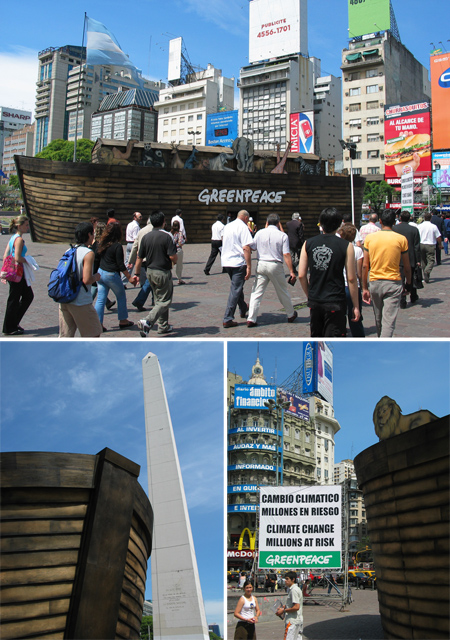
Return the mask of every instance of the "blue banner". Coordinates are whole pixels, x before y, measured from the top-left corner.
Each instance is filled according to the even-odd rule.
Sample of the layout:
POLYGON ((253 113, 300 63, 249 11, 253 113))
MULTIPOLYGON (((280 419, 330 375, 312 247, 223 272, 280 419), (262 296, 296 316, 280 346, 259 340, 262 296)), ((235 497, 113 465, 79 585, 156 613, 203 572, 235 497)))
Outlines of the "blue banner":
POLYGON ((253 505, 255 504, 235 504, 231 505, 227 505, 227 510, 229 513, 232 512, 255 512, 259 510, 259 504, 253 505))
POLYGON ((206 136, 206 146, 216 146, 231 147, 234 139, 238 137, 238 111, 236 110, 231 111, 221 112, 207 115, 206 136))
POLYGON ((246 493, 250 492, 254 493, 259 491, 259 489, 258 485, 252 485, 248 484, 250 485, 234 485, 228 486, 227 491, 229 493, 246 493))
POLYGON ((316 390, 317 386, 315 382, 314 359, 314 346, 309 342, 303 344, 303 393, 312 393, 316 390))
POLYGON ((270 385, 243 385, 235 385, 234 407, 236 408, 269 409, 264 404, 270 399, 276 402, 276 386, 270 385))

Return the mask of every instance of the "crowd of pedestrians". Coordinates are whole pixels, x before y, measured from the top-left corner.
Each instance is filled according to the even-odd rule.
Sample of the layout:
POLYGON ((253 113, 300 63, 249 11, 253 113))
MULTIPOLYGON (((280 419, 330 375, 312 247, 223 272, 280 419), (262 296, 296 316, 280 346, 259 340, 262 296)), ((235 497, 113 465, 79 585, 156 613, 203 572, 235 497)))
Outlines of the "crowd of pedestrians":
MULTIPOLYGON (((393 210, 385 209, 379 217, 371 212, 368 222, 358 230, 351 222, 351 215, 328 206, 319 215, 320 233, 305 240, 305 229, 299 212, 293 213, 284 230, 278 213, 271 213, 258 230, 246 209, 239 211, 235 219, 225 221, 224 214, 219 214, 211 229, 211 251, 203 270, 207 277, 219 256, 222 273, 229 275, 230 286, 222 322, 224 330, 238 326, 235 316, 237 311, 249 330, 258 326, 260 305, 268 286, 272 284, 288 323, 294 323, 298 315, 291 298, 298 280, 310 310, 310 337, 364 337, 363 313, 372 305, 378 337, 393 337, 399 310, 417 302, 419 290, 429 283, 435 263, 440 265, 442 248, 447 256, 450 218, 426 212, 420 225, 413 222, 408 211, 402 211, 397 220, 393 210), (252 276, 252 266, 256 266, 251 290, 246 302, 245 285, 252 276)), ((163 212, 154 210, 144 225, 142 213, 135 212, 125 231, 125 256, 122 235, 122 227, 111 208, 106 213, 107 223, 95 218, 77 226, 75 232, 77 269, 82 286, 75 300, 59 304, 59 337, 73 337, 77 329, 82 337, 97 337, 108 330, 104 323, 104 312, 117 304, 119 329, 131 328, 134 323, 128 319, 126 288, 142 285, 131 303, 139 312, 149 312, 137 322, 141 337, 146 337, 155 325, 159 335, 170 334, 174 328, 169 322, 169 311, 173 298, 174 284, 183 285, 183 248, 187 238, 181 209, 167 221, 163 212), (151 295, 150 310, 145 306, 151 295)), ((30 227, 26 215, 21 215, 11 221, 12 236, 2 257, 16 265, 18 276, 13 280, 8 277, 9 291, 3 325, 4 335, 22 335, 25 331, 19 324, 33 300, 32 282, 37 265, 29 255, 23 237, 30 227)))

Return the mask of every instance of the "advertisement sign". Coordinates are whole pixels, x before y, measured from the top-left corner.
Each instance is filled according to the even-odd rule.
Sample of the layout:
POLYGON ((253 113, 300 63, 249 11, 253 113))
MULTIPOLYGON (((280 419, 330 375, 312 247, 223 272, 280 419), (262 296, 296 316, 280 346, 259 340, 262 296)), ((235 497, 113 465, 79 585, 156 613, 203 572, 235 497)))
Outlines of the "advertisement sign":
POLYGON ((181 37, 174 39, 169 41, 169 51, 168 74, 168 81, 173 82, 180 79, 181 73, 181 65, 182 43, 182 39, 181 37))
POLYGON ((382 31, 390 29, 390 0, 348 0, 349 36, 351 38, 373 33, 375 31, 382 31))
POLYGON ((430 105, 428 101, 395 105, 387 105, 384 110, 385 118, 384 128, 385 136, 385 179, 390 184, 399 184, 404 166, 409 165, 416 173, 420 171, 422 175, 431 173, 431 138, 430 105))
POLYGON ((257 492, 259 489, 258 485, 230 485, 232 486, 228 486, 227 491, 229 493, 240 493, 257 492))
POLYGON ((267 444, 249 443, 243 443, 239 444, 228 445, 228 451, 246 450, 263 451, 276 452, 276 445, 267 444))
POLYGON ((234 559, 232 558, 241 559, 251 559, 255 556, 255 552, 252 550, 236 550, 232 549, 234 550, 227 550, 227 558, 229 558, 234 559))
POLYGON ((307 28, 307 0, 279 0, 275 2, 271 0, 252 0, 249 5, 249 63, 297 53, 308 54, 307 28))
POLYGON ((5 107, 0 107, 0 119, 4 124, 4 129, 10 128, 12 125, 15 128, 19 128, 28 124, 31 124, 32 116, 32 112, 19 110, 5 107))
POLYGON ((265 427, 250 426, 248 427, 236 427, 229 430, 229 434, 238 433, 261 433, 273 435, 276 435, 277 432, 276 429, 265 427))
POLYGON ((290 116, 290 127, 291 151, 293 152, 306 153, 314 153, 314 111, 307 111, 309 112, 293 113, 290 116))
POLYGON ((309 401, 294 394, 289 393, 281 388, 279 390, 279 399, 283 402, 290 401, 290 406, 284 411, 292 415, 294 415, 306 421, 309 421, 309 401))
POLYGON ((317 342, 316 349, 316 364, 317 386, 317 391, 325 400, 331 404, 333 404, 333 355, 331 350, 325 342, 317 342))
POLYGON ((414 173, 412 169, 408 164, 403 168, 403 172, 401 178, 401 211, 408 211, 412 216, 414 209, 414 173))
POLYGON ((432 156, 433 174, 433 182, 436 187, 446 190, 450 189, 450 151, 446 151, 444 152, 433 152, 432 156))
POLYGON ((433 129, 433 149, 446 149, 450 148, 450 130, 448 117, 450 98, 450 53, 444 53, 430 57, 431 84, 431 93, 433 109, 432 113, 433 129))
POLYGON ((227 505, 227 509, 228 513, 237 512, 257 512, 258 510, 258 505, 250 504, 230 504, 232 505, 227 505))
POLYGON ((234 408, 267 409, 264 403, 271 399, 276 401, 276 386, 270 385, 250 385, 243 384, 239 385, 235 385, 234 408))
POLYGON ((314 386, 314 346, 309 342, 303 344, 303 393, 312 393, 316 390, 314 386))
POLYGON ((333 486, 267 487, 260 488, 259 569, 297 569, 301 568, 314 569, 339 569, 342 565, 341 532, 342 504, 341 485, 333 486))
POLYGON ((238 110, 216 113, 207 115, 206 138, 206 146, 218 146, 231 147, 233 142, 238 136, 238 110))

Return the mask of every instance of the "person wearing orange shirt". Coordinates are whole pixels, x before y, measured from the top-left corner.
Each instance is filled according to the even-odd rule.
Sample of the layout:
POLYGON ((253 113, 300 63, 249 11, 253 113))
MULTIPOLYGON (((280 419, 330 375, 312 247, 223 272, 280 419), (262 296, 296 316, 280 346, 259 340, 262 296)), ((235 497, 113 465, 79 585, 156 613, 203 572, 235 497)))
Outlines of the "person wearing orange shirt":
POLYGON ((400 262, 402 262, 406 281, 405 288, 410 291, 411 283, 411 270, 408 253, 408 243, 407 238, 391 230, 395 223, 395 211, 386 208, 381 215, 381 222, 382 228, 380 233, 372 233, 366 237, 364 245, 364 255, 362 281, 363 290, 362 295, 363 301, 370 305, 372 301, 378 337, 392 337, 394 332, 397 317, 403 288, 400 270, 400 262))

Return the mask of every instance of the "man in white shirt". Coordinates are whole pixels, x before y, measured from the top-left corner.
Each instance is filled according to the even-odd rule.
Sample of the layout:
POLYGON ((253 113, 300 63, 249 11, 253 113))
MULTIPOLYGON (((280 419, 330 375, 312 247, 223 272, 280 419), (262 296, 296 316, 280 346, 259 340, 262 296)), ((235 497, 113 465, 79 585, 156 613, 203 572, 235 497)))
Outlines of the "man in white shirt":
POLYGON ((238 323, 234 321, 234 317, 236 306, 239 306, 241 318, 245 318, 248 311, 248 306, 244 299, 243 287, 246 280, 248 280, 251 274, 251 251, 250 246, 253 239, 247 225, 249 219, 249 215, 247 211, 241 210, 234 221, 226 225, 222 237, 222 248, 221 259, 223 270, 229 275, 231 282, 229 296, 223 322, 223 328, 229 328, 238 326, 238 323))
POLYGON ((288 290, 283 267, 283 259, 288 269, 291 281, 295 283, 296 278, 293 268, 289 245, 288 235, 280 230, 280 219, 278 214, 272 213, 267 218, 266 228, 257 232, 250 246, 257 251, 257 262, 256 277, 250 299, 247 327, 255 327, 261 300, 270 281, 273 285, 279 300, 283 306, 288 317, 288 322, 293 323, 298 315, 293 307, 288 290))
POLYGON ((289 571, 285 576, 285 583, 288 590, 288 594, 286 604, 277 610, 276 615, 285 620, 285 631, 284 640, 301 640, 303 632, 303 596, 299 587, 296 583, 297 574, 293 571, 289 571))
POLYGON ((376 224, 378 221, 378 216, 375 212, 369 216, 369 221, 366 225, 362 226, 359 232, 361 240, 362 245, 364 245, 365 238, 372 233, 381 231, 381 228, 376 224))
POLYGON ((223 214, 219 214, 216 221, 211 228, 211 252, 205 267, 204 271, 205 275, 209 276, 213 264, 222 247, 222 240, 223 232, 225 227, 224 223, 225 217, 223 214))
POLYGON ((424 222, 418 225, 419 235, 420 233, 420 246, 421 260, 425 283, 429 283, 431 272, 434 266, 436 248, 436 244, 440 250, 442 247, 442 239, 439 229, 430 221, 432 215, 429 211, 424 214, 424 222))
POLYGON ((175 217, 174 215, 171 220, 171 226, 175 220, 179 222, 180 226, 180 231, 182 234, 185 240, 187 239, 184 222, 181 216, 182 212, 182 210, 181 209, 177 209, 175 213, 175 217))
MULTIPOLYGON (((134 242, 140 230, 140 225, 142 218, 142 214, 139 212, 134 212, 132 221, 126 226, 126 250, 125 263, 129 269, 133 267, 135 260, 131 261, 130 256, 134 242)), ((127 279, 122 275, 122 282, 126 283, 127 279)))

